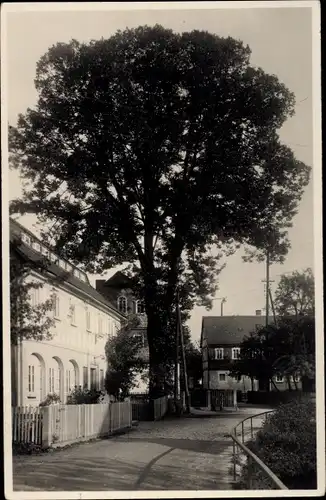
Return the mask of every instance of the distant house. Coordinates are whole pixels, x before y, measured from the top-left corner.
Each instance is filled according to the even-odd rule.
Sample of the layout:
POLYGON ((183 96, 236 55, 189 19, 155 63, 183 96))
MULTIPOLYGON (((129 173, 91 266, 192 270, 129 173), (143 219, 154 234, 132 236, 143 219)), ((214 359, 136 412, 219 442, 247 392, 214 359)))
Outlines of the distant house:
MULTIPOLYGON (((240 357, 240 345, 244 337, 257 330, 265 325, 265 316, 262 316, 258 310, 255 315, 249 316, 204 316, 202 319, 201 342, 201 346, 203 361, 203 388, 213 390, 232 390, 242 394, 252 390, 258 390, 258 380, 252 380, 246 376, 242 376, 237 379, 229 375, 229 373, 232 363, 240 357)), ((277 389, 271 384, 271 390, 287 390, 288 384, 284 376, 278 375, 273 378, 277 389)), ((269 324, 274 324, 274 317, 269 317, 269 324)), ((296 379, 297 385, 300 385, 298 379, 296 379)))
POLYGON ((117 334, 125 320, 125 315, 119 311, 116 306, 106 299, 90 284, 87 274, 67 260, 60 257, 52 249, 14 219, 10 219, 10 257, 28 263, 29 271, 25 280, 43 284, 42 288, 30 292, 30 301, 36 305, 53 296, 53 310, 49 312, 56 321, 51 330, 52 339, 41 341, 23 339, 12 347, 12 405, 17 406, 36 406, 50 394, 57 394, 60 398, 61 402, 65 402, 71 390, 80 385, 86 389, 94 388, 103 390, 106 367, 105 345, 108 338, 117 334))
MULTIPOLYGON (((114 304, 120 313, 127 316, 136 315, 139 322, 139 326, 131 330, 130 335, 136 338, 136 337, 141 340, 140 356, 147 361, 149 360, 149 355, 146 328, 147 330, 147 318, 143 301, 136 297, 135 296, 132 290, 132 284, 130 278, 118 270, 111 278, 107 279, 96 280, 96 290, 109 300, 113 304, 114 304)), ((147 369, 144 372, 136 377, 137 387, 131 392, 136 393, 146 393, 148 389, 148 385, 146 381, 147 369)))

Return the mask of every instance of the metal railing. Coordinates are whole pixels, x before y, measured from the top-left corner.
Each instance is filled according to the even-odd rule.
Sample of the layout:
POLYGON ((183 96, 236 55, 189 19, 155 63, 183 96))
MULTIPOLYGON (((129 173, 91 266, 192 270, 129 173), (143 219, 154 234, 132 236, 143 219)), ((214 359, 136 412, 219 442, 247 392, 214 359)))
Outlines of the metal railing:
POLYGON ((240 468, 240 475, 243 464, 239 458, 242 452, 247 459, 246 468, 247 466, 246 489, 261 489, 254 487, 254 480, 253 476, 255 471, 259 470, 259 475, 263 477, 266 487, 262 489, 278 489, 286 490, 288 489, 280 479, 263 463, 261 459, 250 450, 244 443, 249 439, 253 439, 255 434, 261 427, 263 422, 267 419, 268 415, 274 412, 274 410, 269 410, 246 418, 237 424, 231 432, 231 436, 233 443, 233 473, 234 481, 237 481, 237 464, 240 468), (259 419, 259 426, 254 426, 253 419, 259 419), (241 452, 238 451, 240 447, 241 452))

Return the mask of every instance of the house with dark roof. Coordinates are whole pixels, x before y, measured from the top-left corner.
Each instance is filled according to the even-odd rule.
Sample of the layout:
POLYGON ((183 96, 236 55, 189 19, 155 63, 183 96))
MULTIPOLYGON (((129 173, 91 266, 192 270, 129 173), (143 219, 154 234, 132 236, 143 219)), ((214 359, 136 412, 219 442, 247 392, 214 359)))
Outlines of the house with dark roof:
MULTIPOLYGON (((117 271, 114 275, 107 279, 100 279, 96 280, 96 290, 109 300, 121 313, 127 316, 136 316, 138 321, 138 326, 133 328, 130 332, 130 335, 140 341, 141 348, 139 354, 145 361, 149 361, 149 355, 146 328, 147 330, 147 318, 143 301, 136 297, 132 289, 132 283, 129 277, 120 271, 117 271)), ((148 390, 148 385, 146 378, 148 370, 144 370, 143 373, 136 375, 136 386, 130 393, 146 393, 148 390)))
POLYGON ((51 297, 53 301, 53 310, 51 314, 55 320, 50 332, 50 340, 39 341, 22 339, 17 346, 12 346, 12 404, 20 406, 37 405, 50 394, 57 394, 62 402, 66 401, 68 395, 75 386, 81 386, 85 388, 104 388, 104 380, 106 368, 105 347, 107 339, 117 333, 127 316, 112 302, 96 290, 90 283, 86 273, 70 262, 57 255, 49 245, 45 244, 30 231, 11 217, 10 222, 10 259, 19 259, 28 265, 28 274, 24 279, 42 284, 42 288, 30 290, 30 299, 36 306, 51 297))
POLYGON ((265 319, 263 316, 257 314, 256 316, 206 316, 202 318, 201 341, 201 345, 203 360, 203 387, 208 390, 230 391, 231 390, 237 393, 237 398, 239 401, 239 396, 249 390, 256 390, 259 382, 250 380, 250 377, 242 376, 236 379, 229 374, 231 363, 239 358, 240 354, 240 345, 244 337, 249 335, 251 332, 264 325, 265 319))
MULTIPOLYGON (((258 380, 252 380, 246 376, 242 376, 237 379, 229 375, 230 368, 233 362, 239 358, 240 354, 240 345, 243 339, 251 333, 264 326, 266 321, 266 317, 261 315, 261 311, 256 311, 256 315, 246 316, 203 316, 202 321, 201 338, 200 342, 201 346, 203 363, 203 388, 213 391, 236 391, 238 400, 245 392, 253 390, 258 390, 258 380)), ((278 390, 283 390, 287 389, 287 382, 282 375, 276 375, 273 380, 275 385, 271 385, 270 389, 274 391, 276 385, 278 390)), ((274 324, 274 318, 269 316, 269 324, 274 324)), ((295 384, 300 385, 298 378, 295 384)))

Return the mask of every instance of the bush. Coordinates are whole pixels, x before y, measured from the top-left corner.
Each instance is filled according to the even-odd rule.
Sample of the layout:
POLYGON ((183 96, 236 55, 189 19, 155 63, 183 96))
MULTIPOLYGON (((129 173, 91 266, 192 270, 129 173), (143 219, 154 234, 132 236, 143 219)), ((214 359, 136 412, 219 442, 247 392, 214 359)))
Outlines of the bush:
POLYGON ((91 404, 95 404, 100 403, 104 395, 104 392, 93 389, 82 389, 80 385, 79 387, 75 387, 75 389, 68 395, 67 400, 68 405, 91 404))
MULTIPOLYGON (((268 417, 262 428, 257 434, 255 439, 248 443, 248 447, 265 463, 289 489, 315 489, 317 485, 316 464, 317 459, 316 452, 316 425, 315 404, 310 400, 302 400, 280 405, 276 411, 268 417)), ((257 483, 262 483, 261 474, 256 471, 254 475, 257 483)), ((246 467, 242 474, 247 475, 246 467)))
POLYGON ((51 405, 52 404, 60 403, 60 396, 57 394, 48 394, 46 398, 39 404, 40 407, 47 406, 51 405))

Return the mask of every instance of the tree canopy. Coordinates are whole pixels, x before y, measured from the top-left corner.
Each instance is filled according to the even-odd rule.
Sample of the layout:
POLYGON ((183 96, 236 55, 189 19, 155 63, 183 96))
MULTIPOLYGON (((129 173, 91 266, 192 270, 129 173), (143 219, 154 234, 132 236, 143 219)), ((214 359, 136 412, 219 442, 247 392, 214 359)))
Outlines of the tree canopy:
POLYGON ((37 106, 19 117, 17 127, 10 127, 11 166, 19 169, 27 184, 22 198, 11 204, 11 213, 36 213, 46 229, 44 236, 53 240, 59 253, 75 262, 83 263, 88 271, 98 273, 122 263, 130 263, 142 289, 147 314, 151 381, 162 359, 162 348, 176 289, 190 306, 197 302, 208 307, 217 287, 217 276, 222 268, 221 257, 244 244, 262 254, 268 241, 273 240, 273 259, 283 259, 289 246, 287 231, 309 177, 309 168, 295 158, 291 149, 280 142, 277 131, 294 112, 295 97, 276 77, 250 65, 250 49, 240 41, 196 30, 179 34, 158 25, 122 30, 107 39, 82 43, 75 40, 50 47, 37 64, 35 84, 38 95, 37 106))
POLYGON ((279 316, 284 316, 295 315, 297 318, 299 315, 314 316, 314 312, 315 308, 314 303, 314 276, 311 268, 308 268, 302 272, 296 271, 289 275, 282 275, 275 294, 275 308, 279 316))
POLYGON ((240 359, 231 364, 231 373, 234 375, 245 375, 263 381, 267 381, 266 387, 269 386, 269 382, 277 375, 285 376, 288 380, 291 376, 295 380, 298 375, 301 379, 304 389, 312 387, 312 383, 315 377, 315 322, 314 317, 306 316, 298 317, 282 318, 277 325, 271 325, 263 327, 252 333, 244 339, 240 345, 240 359))

